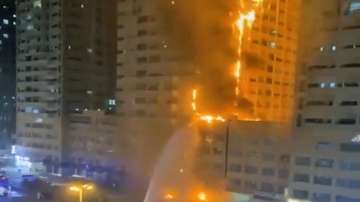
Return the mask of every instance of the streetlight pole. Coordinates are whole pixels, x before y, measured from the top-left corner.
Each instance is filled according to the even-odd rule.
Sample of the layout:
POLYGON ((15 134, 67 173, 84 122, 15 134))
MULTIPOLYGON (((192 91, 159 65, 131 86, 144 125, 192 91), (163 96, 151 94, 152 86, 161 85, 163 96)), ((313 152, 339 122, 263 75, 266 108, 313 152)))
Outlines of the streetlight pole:
POLYGON ((79 194, 79 202, 83 202, 83 189, 80 189, 79 194))

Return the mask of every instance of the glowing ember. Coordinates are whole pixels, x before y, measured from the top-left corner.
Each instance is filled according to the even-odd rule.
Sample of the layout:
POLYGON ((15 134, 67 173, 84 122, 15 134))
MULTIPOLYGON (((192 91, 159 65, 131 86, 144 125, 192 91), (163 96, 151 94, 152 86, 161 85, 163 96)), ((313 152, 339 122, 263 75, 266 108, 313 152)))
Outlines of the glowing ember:
POLYGON ((200 120, 205 121, 210 124, 214 122, 215 121, 224 122, 226 121, 223 117, 219 116, 205 115, 201 116, 200 115, 200 120))
POLYGON ((164 199, 169 200, 170 200, 174 199, 174 195, 169 193, 167 193, 164 197, 164 199))
POLYGON ((206 193, 202 192, 201 191, 198 195, 198 199, 201 201, 207 201, 207 197, 206 193))

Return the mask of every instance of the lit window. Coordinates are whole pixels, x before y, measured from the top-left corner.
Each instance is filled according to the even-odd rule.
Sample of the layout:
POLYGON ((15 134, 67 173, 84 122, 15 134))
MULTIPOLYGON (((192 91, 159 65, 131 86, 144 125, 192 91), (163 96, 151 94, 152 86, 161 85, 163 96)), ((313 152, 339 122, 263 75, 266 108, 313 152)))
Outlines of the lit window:
POLYGON ((94 52, 93 51, 93 49, 89 48, 86 50, 90 53, 94 52))
POLYGON ((270 42, 269 45, 271 48, 276 48, 276 46, 277 46, 275 42, 270 42))
POLYGON ((320 48, 321 53, 322 52, 324 51, 324 47, 322 45, 320 48))
POLYGON ((334 45, 332 45, 331 48, 332 51, 336 51, 337 47, 334 45))
POLYGON ((347 11, 346 12, 347 15, 353 15, 359 12, 360 10, 360 2, 358 1, 354 1, 352 2, 351 2, 349 6, 347 11))
POLYGON ((41 8, 42 6, 41 0, 37 0, 33 2, 33 7, 36 8, 41 8))
POLYGON ((13 18, 16 18, 16 14, 13 14, 13 18))
POLYGON ((9 24, 9 20, 7 19, 3 19, 3 24, 9 25, 7 24, 9 24))
POLYGON ((113 99, 111 99, 108 101, 109 105, 116 105, 116 101, 113 99))
POLYGON ((81 4, 81 8, 84 8, 85 7, 84 4, 81 4))
POLYGON ((29 25, 27 25, 26 29, 29 30, 33 30, 34 26, 31 24, 29 25))
POLYGON ((321 83, 320 86, 321 88, 325 88, 326 84, 325 83, 321 83))
POLYGON ((9 35, 6 33, 4 33, 3 36, 5 38, 9 38, 9 35))
POLYGON ((32 107, 25 107, 25 112, 29 113, 32 112, 32 107))
POLYGON ((330 85, 331 88, 335 88, 336 87, 336 83, 335 82, 331 82, 330 85))
POLYGON ((16 23, 17 22, 13 21, 13 25, 16 25, 16 23))

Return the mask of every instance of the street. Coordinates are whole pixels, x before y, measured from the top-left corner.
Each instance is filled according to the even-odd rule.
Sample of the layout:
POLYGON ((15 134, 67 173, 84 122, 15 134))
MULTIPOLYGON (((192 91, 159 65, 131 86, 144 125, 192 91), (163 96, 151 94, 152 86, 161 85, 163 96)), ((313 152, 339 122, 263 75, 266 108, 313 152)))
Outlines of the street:
MULTIPOLYGON (((79 201, 79 197, 78 193, 72 192, 69 190, 69 186, 70 182, 75 179, 65 179, 61 177, 57 176, 41 177, 36 182, 32 182, 24 183, 22 179, 22 174, 17 170, 13 168, 2 168, 1 170, 6 172, 6 176, 8 177, 11 189, 9 192, 8 196, 0 197, 0 202, 67 202, 75 202, 79 201), (39 193, 48 195, 48 198, 44 199, 38 199, 39 193)), ((107 190, 101 189, 96 187, 95 189, 84 193, 84 202, 125 202, 124 196, 120 194, 112 194, 107 190)))

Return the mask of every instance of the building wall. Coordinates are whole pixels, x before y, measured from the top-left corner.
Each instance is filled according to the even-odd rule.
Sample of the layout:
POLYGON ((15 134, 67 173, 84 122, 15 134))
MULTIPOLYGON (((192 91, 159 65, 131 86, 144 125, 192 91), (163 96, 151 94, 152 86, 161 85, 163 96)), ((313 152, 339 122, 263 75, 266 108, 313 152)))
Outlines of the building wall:
POLYGON ((288 185, 291 141, 289 135, 289 129, 282 125, 269 122, 257 122, 233 121, 229 123, 212 126, 206 125, 201 129, 202 143, 200 157, 200 168, 198 174, 206 179, 205 182, 210 179, 221 182, 225 180, 226 187, 227 191, 246 195, 254 201, 260 201, 275 200, 284 201, 285 191, 288 185), (226 134, 229 133, 229 143, 226 150, 226 134), (227 165, 225 160, 226 154, 228 158, 227 165))
POLYGON ((62 33, 59 28, 61 23, 61 1, 56 0, 46 4, 38 1, 17 1, 17 8, 18 23, 17 30, 17 121, 16 138, 16 154, 23 156, 31 156, 32 160, 36 160, 40 161, 47 155, 52 156, 59 160, 61 152, 61 102, 60 104, 61 94, 60 71, 62 67, 61 64, 61 45, 62 33), (46 18, 47 14, 52 17, 46 18))
POLYGON ((175 49, 171 48, 168 44, 168 39, 164 35, 160 23, 159 17, 153 1, 141 0, 142 1, 127 0, 118 2, 117 13, 117 83, 116 96, 118 105, 117 110, 121 127, 121 133, 128 145, 124 149, 123 154, 128 157, 128 162, 141 165, 135 166, 150 176, 152 166, 166 141, 176 127, 184 125, 184 117, 188 117, 190 110, 190 100, 186 100, 186 95, 183 88, 189 75, 186 71, 188 65, 187 63, 176 59, 177 54, 175 49))
POLYGON ((292 163, 290 182, 290 197, 295 201, 347 202, 360 200, 359 189, 360 176, 358 166, 359 162, 358 125, 358 104, 359 96, 356 91, 359 86, 359 79, 357 75, 358 59, 357 55, 358 31, 358 1, 326 1, 326 7, 323 1, 315 1, 309 9, 315 11, 311 23, 321 19, 324 23, 314 23, 310 33, 316 33, 310 38, 312 42, 305 46, 309 57, 304 58, 304 79, 301 84, 302 92, 300 99, 295 140, 297 143, 294 148, 294 155, 292 163), (350 8, 355 9, 350 12, 350 8))
POLYGON ((293 118, 295 84, 297 73, 298 33, 300 24, 300 16, 301 1, 295 0, 287 0, 283 1, 271 0, 264 0, 256 14, 256 18, 251 32, 246 34, 243 50, 249 58, 246 61, 242 72, 240 85, 242 95, 252 103, 255 116, 265 121, 288 122, 293 118))
POLYGON ((94 109, 105 110, 105 101, 113 97, 112 92, 114 79, 114 47, 115 28, 111 16, 115 13, 111 11, 113 1, 103 1, 93 0, 84 2, 63 0, 57 0, 45 1, 36 0, 32 1, 17 1, 17 8, 18 23, 17 30, 17 102, 17 120, 16 151, 17 155, 29 157, 31 161, 41 161, 48 157, 59 162, 62 157, 66 157, 67 149, 63 147, 68 143, 67 130, 67 123, 68 113, 94 109))
POLYGON ((69 136, 71 139, 71 154, 72 162, 75 162, 83 164, 90 164, 94 166, 113 167, 119 167, 121 159, 117 155, 117 151, 120 147, 117 143, 117 136, 119 135, 117 129, 117 119, 112 115, 108 115, 100 111, 88 111, 80 114, 71 114, 69 118, 69 136))
POLYGON ((1 12, 0 16, 2 31, 1 30, 0 45, 0 95, 1 99, 0 104, 0 150, 9 149, 11 145, 11 137, 15 132, 15 108, 16 110, 15 101, 15 75, 16 71, 15 66, 15 55, 16 53, 15 48, 16 42, 15 35, 16 25, 15 2, 8 0, 1 2, 0 6, 1 12))

